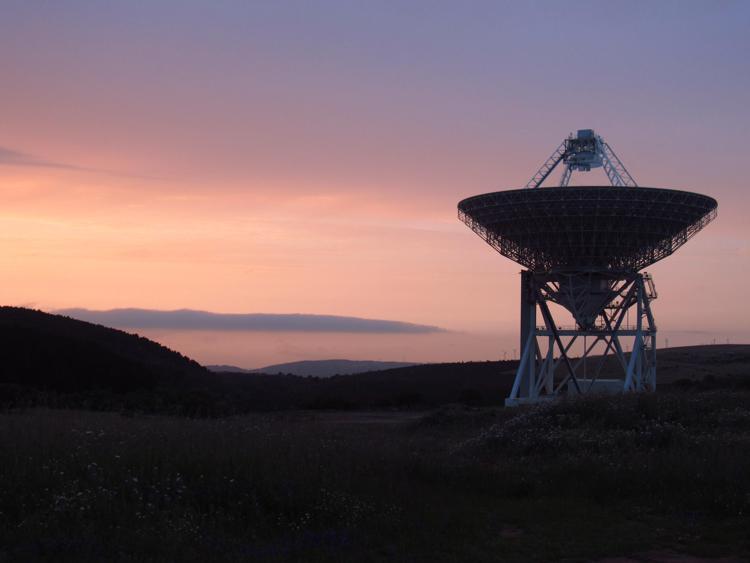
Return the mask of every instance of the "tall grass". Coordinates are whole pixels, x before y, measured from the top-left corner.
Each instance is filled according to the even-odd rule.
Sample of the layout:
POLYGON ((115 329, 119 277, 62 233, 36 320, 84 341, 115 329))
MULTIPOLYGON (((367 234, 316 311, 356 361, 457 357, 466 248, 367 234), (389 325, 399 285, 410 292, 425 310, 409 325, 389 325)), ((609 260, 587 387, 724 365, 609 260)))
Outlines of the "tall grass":
POLYGON ((552 560, 564 556, 595 557, 666 545, 679 550, 740 555, 748 552, 748 509, 750 505, 750 415, 748 394, 721 392, 571 401, 518 410, 442 410, 413 423, 373 424, 334 422, 325 415, 273 414, 208 420, 71 411, 33 410, 0 414, 0 561, 11 560, 422 561, 552 560))

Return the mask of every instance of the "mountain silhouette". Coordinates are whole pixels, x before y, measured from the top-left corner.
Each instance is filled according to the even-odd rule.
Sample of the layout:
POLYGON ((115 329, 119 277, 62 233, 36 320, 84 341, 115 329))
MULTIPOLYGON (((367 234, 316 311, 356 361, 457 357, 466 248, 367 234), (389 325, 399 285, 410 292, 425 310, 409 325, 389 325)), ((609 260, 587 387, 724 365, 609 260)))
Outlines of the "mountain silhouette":
POLYGON ((228 372, 245 373, 286 374, 302 376, 325 377, 331 377, 337 375, 348 375, 360 373, 371 372, 418 365, 412 362, 334 359, 326 360, 307 360, 269 365, 255 369, 245 369, 229 365, 211 365, 205 366, 210 370, 216 372, 228 372))

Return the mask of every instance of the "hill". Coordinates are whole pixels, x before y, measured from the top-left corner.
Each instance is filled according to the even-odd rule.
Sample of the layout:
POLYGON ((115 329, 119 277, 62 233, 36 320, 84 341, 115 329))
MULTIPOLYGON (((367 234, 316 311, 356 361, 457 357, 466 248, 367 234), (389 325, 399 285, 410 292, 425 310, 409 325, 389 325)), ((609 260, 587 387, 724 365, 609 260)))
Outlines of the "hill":
POLYGON ((303 376, 324 377, 331 377, 337 375, 347 375, 392 369, 413 366, 418 364, 407 362, 377 361, 334 359, 328 360, 311 360, 285 363, 272 365, 247 371, 254 373, 264 373, 268 374, 279 373, 303 376))
POLYGON ((206 371, 202 366, 179 353, 140 336, 62 316, 24 308, 0 307, 0 383, 6 391, 20 387, 52 392, 90 392, 94 390, 125 392, 143 389, 152 389, 158 385, 174 385, 187 378, 205 375, 206 371))
MULTIPOLYGON (((243 408, 251 410, 304 409, 428 408, 452 403, 476 406, 500 406, 510 391, 518 361, 487 361, 419 365, 327 378, 318 378, 261 374, 250 376, 229 373, 215 374, 224 393, 234 393, 233 403, 242 402, 243 408)), ((747 386, 750 382, 750 345, 721 345, 672 348, 657 351, 659 387, 682 386, 747 386)), ((618 368, 613 357, 605 365, 602 378, 618 368)))

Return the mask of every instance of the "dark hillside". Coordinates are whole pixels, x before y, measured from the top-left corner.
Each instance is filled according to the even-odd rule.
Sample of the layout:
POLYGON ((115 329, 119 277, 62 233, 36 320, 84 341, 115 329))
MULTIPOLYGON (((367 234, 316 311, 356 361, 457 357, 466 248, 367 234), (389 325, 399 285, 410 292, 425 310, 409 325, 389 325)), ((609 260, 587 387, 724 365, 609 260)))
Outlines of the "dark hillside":
POLYGON ((662 384, 682 383, 686 380, 693 381, 701 381, 705 378, 735 380, 739 378, 750 380, 750 345, 742 344, 735 345, 727 344, 725 345, 711 345, 680 347, 657 350, 657 380, 662 384))
MULTIPOLYGON (((304 408, 340 408, 432 406, 456 403, 478 406, 502 405, 513 383, 517 361, 486 361, 420 365, 323 379, 283 376, 283 383, 278 376, 252 376, 232 374, 222 374, 226 377, 243 380, 243 385, 257 386, 260 394, 264 394, 274 388, 286 390, 275 399, 304 408)), ((657 374, 659 385, 719 383, 747 386, 750 382, 750 345, 676 347, 657 351, 657 374)), ((611 376, 619 367, 613 358, 608 358, 601 377, 611 376)))
MULTIPOLYGON (((223 396, 242 410, 270 410, 295 408, 312 409, 338 409, 431 407, 453 403, 475 406, 501 406, 510 390, 517 365, 516 361, 488 361, 438 364, 427 364, 328 378, 302 377, 287 375, 218 373, 209 393, 223 396)), ((750 345, 722 345, 673 348, 658 350, 658 378, 660 387, 680 386, 748 386, 750 382, 750 345)), ((611 357, 601 376, 606 377, 619 367, 611 357)))
POLYGON ((175 383, 189 376, 195 377, 208 373, 199 364, 146 338, 105 327, 29 309, 0 306, 0 385, 20 386, 55 392, 81 392, 95 390, 109 390, 120 392, 154 388, 158 384, 175 383))
POLYGON ((499 405, 511 389, 517 361, 497 362, 487 361, 420 365, 366 373, 333 377, 319 383, 319 393, 313 406, 334 406, 337 401, 341 406, 354 405, 366 401, 371 406, 408 406, 417 405, 432 406, 450 403, 461 403, 475 405, 499 405), (325 401, 330 401, 332 405, 326 405, 325 401))
POLYGON ((239 412, 259 410, 316 409, 423 408, 455 403, 477 406, 502 405, 513 378, 514 362, 468 362, 462 363, 421 365, 359 374, 322 378, 287 375, 215 373, 210 385, 202 389, 214 401, 237 408, 239 412))

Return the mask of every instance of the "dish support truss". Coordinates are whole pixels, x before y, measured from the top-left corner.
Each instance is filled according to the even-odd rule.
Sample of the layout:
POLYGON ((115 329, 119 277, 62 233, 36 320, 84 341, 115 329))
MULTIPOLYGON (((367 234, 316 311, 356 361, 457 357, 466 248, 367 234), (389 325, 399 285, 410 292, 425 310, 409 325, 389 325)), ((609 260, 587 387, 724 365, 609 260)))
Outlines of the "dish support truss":
POLYGON ((562 142, 524 187, 529 188, 538 188, 561 162, 566 165, 557 186, 562 187, 568 186, 573 170, 589 171, 593 168, 603 167, 606 174, 612 186, 621 187, 637 187, 637 184, 609 144, 591 129, 579 130, 575 136, 572 134, 562 142))
POLYGON ((565 394, 608 393, 654 391, 656 386, 656 329, 650 302, 657 297, 652 277, 646 272, 621 275, 611 274, 536 274, 526 270, 521 273, 521 356, 511 393, 505 402, 506 406, 535 403, 565 394), (594 323, 587 328, 577 324, 567 328, 556 321, 548 303, 564 303, 568 310, 575 301, 574 296, 562 294, 575 287, 581 287, 581 276, 594 276, 598 284, 603 281, 610 290, 610 296, 594 323), (613 358, 621 377, 616 379, 600 379, 607 358, 613 358), (571 357, 572 348, 577 341, 582 351, 579 357, 571 357), (543 321, 543 325, 537 325, 538 313, 543 321))

